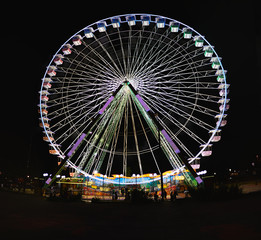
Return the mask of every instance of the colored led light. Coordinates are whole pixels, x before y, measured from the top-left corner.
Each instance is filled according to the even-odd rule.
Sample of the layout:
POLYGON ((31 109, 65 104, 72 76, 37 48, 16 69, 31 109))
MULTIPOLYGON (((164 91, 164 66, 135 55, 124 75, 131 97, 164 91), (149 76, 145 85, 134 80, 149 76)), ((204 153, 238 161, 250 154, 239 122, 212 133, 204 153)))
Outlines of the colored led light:
POLYGON ((139 94, 136 95, 136 96, 139 101, 143 107, 144 107, 146 111, 149 111, 150 109, 148 106, 143 100, 139 94))
POLYGON ((114 98, 114 96, 111 96, 108 100, 103 107, 99 112, 99 114, 102 114, 108 106, 112 101, 114 98))
POLYGON ((83 133, 74 145, 67 155, 69 158, 76 149, 81 142, 84 138, 86 135, 87 134, 83 133))
POLYGON ((161 131, 164 136, 169 143, 176 153, 180 153, 180 150, 178 148, 167 133, 164 129, 161 131))

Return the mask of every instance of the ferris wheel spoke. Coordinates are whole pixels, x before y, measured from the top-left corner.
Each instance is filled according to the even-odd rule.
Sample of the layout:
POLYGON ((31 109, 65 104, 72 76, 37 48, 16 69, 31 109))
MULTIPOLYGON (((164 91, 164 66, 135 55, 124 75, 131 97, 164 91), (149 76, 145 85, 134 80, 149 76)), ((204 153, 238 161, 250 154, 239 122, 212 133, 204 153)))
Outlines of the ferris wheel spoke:
POLYGON ((131 71, 130 68, 130 60, 132 56, 131 55, 131 37, 132 39, 131 35, 132 29, 130 25, 129 28, 128 40, 127 49, 127 70, 126 75, 129 76, 129 72, 131 71))
MULTIPOLYGON (((71 136, 73 136, 71 135, 77 132, 81 132, 78 130, 81 129, 83 126, 83 129, 81 133, 85 131, 85 129, 86 129, 91 125, 92 121, 89 119, 84 121, 84 115, 82 118, 78 120, 75 124, 75 127, 80 121, 80 126, 79 124, 78 128, 73 128, 73 126, 72 126, 64 132, 67 134, 67 137, 62 140, 60 144, 61 144, 71 136), (74 129, 74 131, 71 130, 74 129), (69 134, 67 133, 68 131, 69 133, 69 134)), ((65 152, 68 151, 71 145, 69 145, 65 151, 65 152)), ((93 135, 94 137, 95 135, 95 129, 93 135)), ((94 127, 93 125, 92 129, 94 127)))
MULTIPOLYGON (((202 77, 202 81, 205 78, 215 76, 214 73, 216 71, 212 70, 201 70, 203 71, 191 72, 187 72, 181 71, 171 74, 166 75, 161 77, 155 78, 157 77, 151 77, 155 79, 159 79, 163 78, 163 82, 165 78, 168 77, 168 81, 173 81, 175 85, 175 82, 184 82, 184 84, 185 84, 187 80, 194 79, 201 79, 202 77)), ((199 83, 206 84, 215 85, 219 85, 218 84, 217 82, 203 82, 203 81, 199 83)), ((156 83, 155 81, 155 84, 159 84, 161 83, 156 83)), ((190 83, 192 82, 188 82, 186 83, 190 83)))
MULTIPOLYGON (((81 110, 80 115, 84 108, 85 112, 85 114, 90 114, 91 112, 92 111, 97 108, 97 105, 93 107, 89 107, 90 104, 88 102, 83 104, 82 102, 81 104, 79 100, 79 102, 80 104, 78 106, 74 107, 70 107, 72 104, 64 106, 58 110, 54 111, 50 116, 48 114, 48 116, 51 121, 61 117, 61 114, 67 110, 69 111, 69 114, 73 116, 81 110), (52 116, 54 117, 49 117, 52 116), (72 111, 73 110, 75 111, 72 111)), ((74 102, 73 105, 75 104, 74 102)), ((99 105, 101 105, 100 103, 99 105)))
MULTIPOLYGON (((86 69, 86 74, 98 74, 102 72, 102 66, 99 62, 92 58, 88 58, 87 56, 81 55, 75 50, 74 49, 76 56, 74 59, 66 58, 65 57, 64 62, 69 64, 70 67, 67 68, 74 70, 79 68, 80 67, 82 69, 86 69), (79 59, 79 56, 83 57, 79 60, 78 61, 77 56, 79 59), (95 64, 95 65, 93 64, 94 62, 95 64)), ((105 72, 111 73, 110 69, 105 66, 105 67, 107 71, 105 72)))
POLYGON ((64 106, 60 109, 53 112, 51 113, 53 114, 48 115, 48 116, 51 122, 52 121, 53 121, 57 119, 61 118, 61 116, 65 114, 65 110, 68 110, 69 114, 72 114, 73 115, 79 112, 80 112, 80 115, 83 109, 85 109, 85 112, 87 108, 88 110, 88 104, 86 103, 87 104, 77 106, 76 108, 71 108, 70 110, 70 107, 66 106, 64 106), (75 111, 70 111, 73 110, 75 111))
POLYGON ((103 100, 106 95, 110 95, 110 93, 107 93, 105 96, 105 91, 100 91, 99 93, 95 93, 95 96, 94 94, 90 94, 86 96, 87 95, 82 94, 80 94, 84 96, 79 97, 79 93, 81 92, 77 91, 76 92, 72 92, 71 94, 62 95, 59 97, 53 98, 55 99, 51 99, 47 102, 49 103, 56 102, 58 102, 63 99, 67 101, 65 102, 75 101, 75 97, 78 96, 80 101, 80 99, 84 99, 88 100, 86 99, 99 95, 104 96, 100 98, 99 99, 103 100))
POLYGON ((79 78, 75 78, 71 77, 70 79, 68 78, 64 78, 64 80, 63 84, 60 84, 60 80, 62 79, 59 79, 59 81, 55 81, 58 79, 53 79, 55 80, 52 86, 53 87, 49 89, 49 93, 61 93, 58 91, 69 90, 75 91, 82 88, 86 92, 90 92, 95 90, 93 89, 99 90, 110 91, 108 84, 110 84, 110 81, 104 80, 101 83, 100 79, 98 83, 94 78, 93 80, 97 82, 95 83, 86 80, 90 80, 82 78, 80 79, 85 81, 79 81, 79 78), (72 81, 66 81, 67 79, 72 81), (93 86, 92 87, 92 88, 89 87, 93 86))
POLYGON ((184 55, 189 54, 186 56, 195 55, 193 54, 197 53, 201 51, 201 47, 199 50, 196 50, 188 52, 188 48, 189 50, 194 44, 193 40, 191 39, 187 41, 181 44, 180 45, 177 41, 176 43, 178 46, 178 47, 173 49, 170 53, 171 56, 173 56, 173 58, 176 58, 176 56, 179 56, 177 59, 182 58, 183 53, 184 55), (181 51, 183 51, 182 54, 181 53, 181 51), (182 56, 181 56, 179 55, 182 55, 182 56))
MULTIPOLYGON (((89 49, 90 52, 87 54, 86 53, 84 54, 80 52, 80 53, 83 57, 83 59, 85 59, 90 63, 92 67, 99 67, 99 70, 103 71, 105 69, 109 72, 113 73, 114 75, 119 77, 120 76, 119 73, 121 72, 117 72, 115 69, 115 65, 114 67, 107 61, 103 55, 102 57, 102 52, 98 52, 98 48, 101 48, 103 52, 106 52, 110 60, 110 61, 112 60, 110 56, 107 51, 108 50, 104 51, 104 47, 101 47, 101 44, 98 38, 95 37, 96 42, 100 43, 99 44, 96 48, 92 47, 91 45, 84 42, 83 43, 87 49, 89 49), (93 58, 88 58, 89 54, 93 54, 91 53, 95 54, 96 57, 104 63, 102 64, 98 61, 92 57, 93 58), (92 64, 95 63, 95 65, 92 64)), ((115 62, 113 61, 111 62, 113 63, 115 62)), ((88 65, 87 66, 88 68, 88 65)))
MULTIPOLYGON (((151 44, 153 40, 153 38, 150 39, 148 46, 150 48, 143 57, 142 59, 144 60, 147 59, 147 61, 146 62, 142 61, 141 62, 139 66, 143 66, 139 69, 139 71, 143 71, 147 66, 148 63, 152 61, 150 60, 156 57, 161 53, 162 49, 162 43, 164 43, 162 40, 168 36, 166 36, 167 28, 165 31, 160 37, 158 41, 154 41, 156 42, 153 44, 151 44)), ((167 54, 167 50, 165 50, 164 53, 167 54)), ((153 35, 158 34, 156 33, 158 32, 154 31, 155 34, 153 35)), ((163 49, 164 47, 165 49, 165 44, 164 45, 163 49)), ((151 38, 151 35, 150 36, 151 38)))
POLYGON ((115 49, 114 45, 110 37, 110 33, 109 35, 107 32, 106 30, 106 35, 109 40, 110 43, 113 50, 114 54, 116 57, 118 64, 117 64, 120 68, 120 72, 123 73, 124 73, 124 70, 121 62, 119 58, 118 54, 115 49))
POLYGON ((69 80, 69 81, 73 79, 76 82, 78 78, 80 82, 80 80, 90 79, 94 79, 94 76, 96 76, 89 73, 85 72, 81 70, 77 70, 72 68, 66 67, 60 67, 57 72, 61 74, 56 77, 53 77, 53 80, 59 79, 61 81, 60 79, 65 80, 69 80), (65 75, 63 76, 59 76, 61 75, 65 75))
POLYGON ((115 77, 115 75, 112 75, 113 73, 105 75, 103 73, 105 69, 104 67, 103 72, 102 71, 102 70, 98 72, 93 71, 91 72, 88 68, 88 72, 87 69, 83 70, 84 69, 76 69, 68 67, 59 67, 61 68, 57 71, 63 73, 67 74, 63 77, 66 78, 71 79, 72 77, 75 79, 85 79, 92 80, 90 79, 97 80, 98 80, 97 76, 102 77, 106 79, 114 79, 115 77), (68 77, 66 76, 69 75, 68 77))
MULTIPOLYGON (((105 66, 103 66, 95 60, 92 58, 88 58, 85 60, 88 60, 89 64, 85 63, 84 65, 81 61, 74 60, 73 62, 70 62, 70 69, 69 67, 67 68, 73 72, 76 67, 80 66, 81 68, 86 70, 84 72, 85 78, 81 78, 79 79, 97 80, 100 78, 107 79, 113 79, 117 77, 115 74, 115 73, 105 66), (98 75, 99 77, 98 79, 97 77, 98 75)), ((72 78, 77 79, 75 76, 73 77, 67 77, 70 79, 72 78)), ((66 68, 65 67, 64 72, 66 72, 66 68)))
POLYGON ((117 29, 119 38, 121 50, 122 57, 123 61, 124 73, 128 72, 127 71, 126 58, 125 60, 126 56, 125 58, 125 53, 123 43, 123 41, 118 27, 117 29))
POLYGON ((51 95, 53 91, 54 94, 60 93, 58 92, 66 90, 73 91, 80 91, 80 89, 84 89, 85 92, 89 92, 93 91, 93 88, 89 89, 89 87, 93 86, 94 88, 96 85, 99 87, 94 89, 102 90, 100 89, 105 89, 104 84, 99 83, 85 82, 77 82, 77 85, 76 82, 66 82, 65 80, 63 85, 55 83, 53 83, 52 88, 50 88, 49 92, 51 95))
POLYGON ((80 166, 85 166, 86 164, 85 171, 89 172, 93 170, 92 169, 96 170, 95 167, 95 159, 92 154, 93 154, 93 152, 95 157, 97 155, 97 151, 99 151, 101 142, 99 139, 103 136, 103 140, 104 138, 104 134, 106 134, 112 127, 113 129, 113 124, 110 124, 116 121, 116 125, 119 118, 120 114, 116 114, 123 111, 121 111, 121 106, 125 104, 123 103, 126 101, 124 97, 123 101, 116 101, 112 102, 115 103, 108 108, 112 111, 106 111, 102 121, 99 125, 99 129, 97 126, 97 129, 94 140, 90 145, 94 150, 94 146, 96 149, 96 152, 92 150, 88 150, 88 156, 84 159, 81 161, 80 166), (112 115, 116 116, 114 117, 116 118, 111 118, 112 115), (99 142, 96 148, 95 146, 97 144, 97 143, 98 140, 99 142), (87 166, 86 161, 88 161, 87 166))
MULTIPOLYGON (((71 125, 63 131, 63 134, 60 134, 59 139, 57 139, 54 141, 58 144, 63 146, 64 150, 64 152, 66 152, 71 148, 73 143, 70 139, 72 138, 74 132, 75 133, 78 135, 81 132, 79 127, 75 127, 78 125, 72 126, 71 125), (69 141, 71 142, 68 142, 69 141)), ((57 132, 54 132, 54 135, 57 135, 57 132)), ((86 123, 83 124, 87 125, 86 123)), ((52 128, 51 131, 53 131, 52 128)), ((90 125, 90 122, 89 123, 90 125)))
MULTIPOLYGON (((103 147, 103 149, 108 149, 109 145, 112 141, 114 134, 117 130, 117 128, 120 128, 124 113, 124 111, 126 104, 127 100, 126 95, 121 103, 120 102, 119 110, 114 114, 115 116, 113 119, 111 126, 108 132, 108 140, 106 141, 104 141, 104 145, 106 142, 106 146, 103 147)), ((123 161, 123 172, 124 174, 124 171, 126 176, 127 166, 127 162, 125 162, 125 167, 123 161)), ((100 161, 100 162, 97 169, 99 170, 103 162, 104 161, 100 161)), ((108 166, 108 161, 107 163, 107 168, 108 166)))
MULTIPOLYGON (((140 73, 147 74, 151 74, 157 69, 158 69, 164 65, 170 63, 171 61, 170 59, 169 62, 165 63, 167 62, 160 63, 162 64, 156 64, 161 60, 158 60, 162 58, 156 58, 158 56, 156 55, 151 55, 153 56, 149 56, 151 57, 145 60, 147 61, 144 63, 143 62, 139 65, 142 65, 142 68, 141 66, 138 72, 140 73), (152 60, 154 59, 153 58, 155 58, 157 59, 152 60)), ((169 54, 167 53, 166 52, 164 58, 169 54)), ((156 50, 155 52, 157 52, 156 50)), ((164 55, 163 53, 162 55, 164 55)))
POLYGON ((198 68, 206 67, 207 66, 211 65, 211 63, 208 59, 204 59, 196 60, 192 62, 190 62, 186 59, 177 63, 176 64, 176 59, 174 59, 174 63, 171 59, 171 61, 167 61, 161 64, 160 64, 155 68, 150 71, 150 73, 152 73, 156 71, 157 69, 161 69, 163 70, 161 70, 156 72, 156 75, 165 75, 166 71, 168 76, 169 75, 173 73, 176 74, 180 72, 183 72, 189 69, 197 67, 198 68), (174 67, 172 66, 168 66, 171 62, 172 63, 176 66, 174 67), (162 69, 164 67, 166 68, 162 69), (193 66, 192 64, 193 62, 193 66), (168 65, 166 66, 164 65, 168 65), (179 70, 180 69, 182 70, 179 70), (176 71, 177 70, 179 71, 176 71))
POLYGON ((156 25, 155 25, 152 30, 149 34, 149 35, 146 39, 145 43, 143 45, 142 43, 142 48, 139 52, 138 56, 134 65, 132 68, 133 69, 132 72, 140 72, 140 66, 145 63, 144 62, 148 53, 148 50, 151 45, 151 44, 153 40, 153 36, 157 35, 156 34, 156 25))
POLYGON ((94 94, 96 97, 96 94, 101 95, 103 91, 106 92, 106 88, 105 90, 104 87, 88 89, 84 84, 84 88, 83 86, 81 91, 77 86, 75 90, 74 87, 75 86, 59 87, 52 88, 48 95, 52 97, 53 95, 57 98, 55 99, 51 98, 49 102, 50 103, 54 100, 58 100, 61 98, 71 98, 71 96, 75 96, 76 94, 79 98, 81 96, 85 96, 86 98, 87 99, 93 96, 94 94), (62 96, 58 97, 57 96, 57 95, 61 95, 62 96), (63 91, 62 94, 61 94, 61 90, 63 91), (70 94, 67 93, 70 92, 70 94), (80 95, 77 95, 78 93, 80 95))
POLYGON ((111 140, 110 135, 111 137, 112 130, 113 132, 112 128, 106 128, 102 136, 103 142, 99 142, 97 148, 98 150, 96 152, 97 159, 95 163, 94 164, 94 169, 99 172, 102 164, 103 164, 104 158, 106 153, 107 152, 103 151, 107 149, 107 146, 105 145, 109 145, 111 140))
POLYGON ((150 142, 145 129, 141 119, 140 114, 137 108, 136 104, 134 104, 135 109, 137 113, 138 118, 143 131, 145 137, 149 148, 150 152, 152 156, 157 169, 160 174, 161 172, 161 170, 160 169, 154 153, 154 151, 151 146, 150 142))
MULTIPOLYGON (((83 97, 74 96, 78 98, 78 100, 76 103, 74 98, 66 98, 68 97, 60 98, 64 101, 60 101, 58 102, 54 101, 54 102, 55 103, 48 107, 50 108, 55 107, 56 111, 55 109, 54 113, 59 112, 59 110, 62 110, 65 105, 68 109, 69 109, 77 106, 78 108, 78 104, 82 102, 84 104, 88 104, 87 106, 91 104, 95 103, 97 107, 102 104, 103 100, 104 102, 104 95, 99 93, 100 94, 95 95, 95 98, 91 98, 91 96, 81 96, 83 97), (100 95, 101 95, 101 97, 97 97, 100 95), (59 109, 58 108, 57 110, 58 106, 60 106, 59 109), (89 98, 91 99, 88 99, 89 98)), ((50 116, 51 116, 51 114, 47 114, 50 116)))
POLYGON ((209 86, 217 86, 220 84, 218 83, 207 81, 208 79, 212 77, 215 77, 215 74, 208 74, 208 72, 202 72, 196 75, 192 74, 189 76, 174 74, 170 74, 162 75, 161 77, 157 76, 158 77, 152 77, 151 79, 155 81, 154 86, 155 88, 160 87, 157 85, 168 84, 169 84, 174 87, 174 86, 178 86, 176 85, 181 84, 185 86, 185 84, 198 84, 196 83, 203 84, 209 84, 209 86), (189 81, 191 80, 196 80, 193 82, 189 81), (157 80, 162 80, 160 81, 156 81, 157 80))
MULTIPOLYGON (((98 69, 99 71, 97 72, 102 72, 105 70, 107 70, 107 72, 113 74, 111 75, 119 77, 119 72, 117 72, 113 66, 98 52, 89 45, 87 45, 83 40, 83 43, 86 47, 87 48, 99 59, 104 63, 102 64, 98 62, 98 61, 93 58, 87 58, 85 54, 81 52, 76 49, 74 49, 74 52, 78 55, 82 56, 83 59, 87 59, 89 62, 91 64, 86 67, 92 66, 93 66, 93 63, 95 64, 94 66, 99 67, 98 69)), ((96 71, 94 70, 95 68, 93 67, 91 67, 92 71, 96 71)), ((81 62, 82 64, 82 61, 81 62)))
MULTIPOLYGON (((199 126, 204 129, 208 130, 208 131, 212 129, 214 127, 208 124, 196 117, 189 114, 181 109, 182 108, 188 109, 192 111, 198 111, 198 113, 203 114, 201 113, 206 114, 206 112, 202 112, 197 109, 198 108, 197 104, 195 104, 185 105, 181 102, 175 101, 175 106, 173 106, 173 102, 169 100, 165 100, 163 103, 159 98, 155 97, 159 103, 158 102, 158 106, 161 102, 161 106, 166 106, 168 110, 176 114, 178 114, 187 120, 199 126)), ((214 120, 214 116, 218 114, 213 115, 207 114, 208 115, 212 116, 214 120)))
MULTIPOLYGON (((153 70, 155 67, 156 65, 158 69, 158 65, 160 65, 156 63, 160 62, 163 58, 164 59, 168 56, 170 56, 170 60, 175 62, 175 58, 176 56, 175 52, 179 52, 177 51, 179 50, 175 49, 169 52, 169 51, 168 47, 164 52, 162 49, 160 51, 156 50, 152 52, 156 52, 158 54, 162 51, 161 57, 155 59, 154 62, 147 67, 148 62, 152 62, 151 61, 147 61, 144 65, 142 62, 143 65, 141 69, 139 70, 142 71, 147 71, 151 69, 153 70), (173 53, 174 50, 174 55, 173 53)), ((179 45, 178 49, 183 47, 184 43, 183 45, 179 45)), ((152 55, 149 60, 153 59, 152 58, 152 56, 154 57, 156 56, 152 55)), ((175 44, 178 44, 176 41, 175 44)), ((186 45, 188 44, 187 42, 186 45)))
POLYGON ((96 40, 106 54, 112 63, 115 68, 115 72, 116 72, 118 77, 119 75, 122 79, 124 75, 123 73, 122 73, 114 59, 113 59, 111 55, 103 45, 98 38, 96 38, 95 34, 94 36, 95 40, 96 40))
MULTIPOLYGON (((84 77, 93 76, 89 74, 92 72, 90 70, 83 67, 79 68, 80 63, 77 63, 73 62, 68 66, 60 66, 57 70, 57 72, 65 73, 66 75, 69 74, 75 77, 80 77, 78 78, 84 77)), ((97 75, 98 73, 99 75, 100 71, 94 71, 93 73, 97 75)))
MULTIPOLYGON (((179 56, 177 53, 177 49, 172 50, 172 51, 162 56, 158 61, 162 61, 160 65, 162 66, 166 65, 166 67, 172 63, 174 63, 176 68, 178 66, 182 63, 188 61, 187 57, 188 58, 191 60, 200 56, 203 55, 203 52, 201 48, 197 49, 193 49, 192 51, 188 51, 188 48, 184 49, 182 44, 177 48, 182 48, 183 53, 184 52, 181 56, 179 52, 179 56), (168 56, 169 59, 165 61, 165 60, 168 56), (174 50, 174 55, 173 53, 174 50)), ((194 45, 193 44, 192 41, 188 42, 192 44, 186 47, 190 48, 194 45)))
POLYGON ((162 125, 165 130, 166 131, 167 131, 170 136, 174 141, 174 142, 178 144, 178 145, 189 157, 193 157, 194 156, 192 152, 187 148, 179 138, 177 135, 173 134, 173 133, 165 123, 160 118, 159 120, 160 124, 162 125))
MULTIPOLYGON (((207 102, 217 103, 217 102, 220 98, 220 96, 214 95, 209 94, 200 92, 199 91, 195 91, 195 88, 192 87, 191 89, 193 90, 189 91, 184 90, 184 86, 183 88, 178 85, 175 87, 172 86, 173 91, 171 92, 172 93, 165 91, 169 89, 169 86, 163 86, 160 90, 156 88, 148 88, 148 91, 152 91, 156 94, 162 96, 162 98, 166 96, 173 100, 175 100, 180 97, 187 99, 192 99, 195 101, 199 100, 205 102, 209 103, 207 102)), ((147 93, 143 91, 142 91, 141 92, 145 94, 147 93)), ((210 90, 209 88, 205 88, 206 90, 210 90)), ((190 89, 188 86, 187 89, 190 89)), ((197 87, 196 90, 199 90, 197 87)))
POLYGON ((136 130, 134 117, 133 112, 131 100, 129 98, 129 102, 131 117, 133 130, 135 143, 136 150, 137 154, 138 162, 139 166, 140 174, 143 175, 143 171, 142 167, 140 154, 138 140, 136 130))
MULTIPOLYGON (((86 109, 86 113, 89 114, 91 113, 89 112, 95 110, 93 109, 98 109, 100 106, 104 104, 104 98, 103 100, 104 94, 102 97, 94 98, 92 98, 92 101, 89 101, 84 104, 82 108, 84 107, 86 109), (94 103, 95 103, 94 106, 90 107, 88 106, 90 106, 94 103), (100 100, 102 101, 99 101, 100 100)), ((96 97, 99 95, 100 95, 102 94, 97 94, 96 97)), ((68 104, 67 107, 68 109, 68 104)))
MULTIPOLYGON (((86 124, 86 123, 91 120, 86 120, 83 124, 82 122, 85 116, 86 115, 82 115, 78 117, 78 121, 77 119, 72 120, 70 116, 69 118, 68 116, 61 121, 59 123, 57 126, 51 126, 50 128, 54 134, 60 131, 62 130, 60 129, 64 129, 64 131, 63 131, 65 135, 69 135, 68 134, 69 131, 70 133, 73 128, 77 129, 76 128, 75 126, 79 126, 78 125, 81 121, 82 125, 86 124)), ((65 139, 62 135, 56 139, 57 143, 59 140, 59 139, 63 137, 64 140, 61 143, 60 141, 60 145, 65 139)))
POLYGON ((125 174, 126 176, 127 170, 127 165, 128 149, 127 151, 128 143, 128 115, 129 105, 129 101, 127 101, 126 104, 124 111, 124 127, 123 136, 124 134, 123 141, 123 174, 125 174))
POLYGON ((135 44, 135 48, 133 54, 133 55, 131 63, 130 76, 134 76, 134 71, 135 73, 134 69, 137 61, 136 60, 138 57, 139 51, 140 53, 141 42, 143 37, 144 27, 141 28, 143 29, 139 31, 139 34, 137 43, 135 44))
MULTIPOLYGON (((155 24, 154 30, 151 33, 149 37, 148 37, 150 40, 147 47, 151 49, 149 51, 145 50, 146 54, 141 57, 143 58, 139 58, 136 60, 140 61, 140 62, 139 66, 143 66, 143 68, 138 70, 141 71, 146 67, 148 62, 150 62, 146 60, 154 58, 155 53, 158 54, 163 51, 164 48, 167 47, 167 50, 165 50, 163 55, 168 53, 169 46, 171 46, 171 44, 170 43, 166 44, 163 41, 161 40, 168 37, 168 35, 166 33, 168 32, 167 29, 165 30, 164 34, 160 35, 160 39, 153 44, 151 44, 154 39, 153 38, 157 33, 156 29, 157 29, 155 24), (163 48, 161 45, 163 45, 163 42, 164 44, 163 48), (157 47, 155 48, 153 47, 157 45, 157 47), (154 35, 151 34, 154 33, 154 35)), ((173 39, 173 40, 174 41, 176 38, 173 39)))
MULTIPOLYGON (((162 96, 163 97, 168 96, 172 99, 176 99, 177 98, 177 94, 183 98, 198 100, 204 101, 205 102, 209 102, 216 103, 220 98, 221 97, 216 95, 206 94, 201 92, 193 91, 187 91, 183 89, 179 89, 179 86, 171 88, 173 89, 172 93, 164 91, 164 93, 162 93, 156 89, 155 88, 155 92, 157 92, 157 94, 162 96)), ((193 87, 192 89, 194 90, 193 87)), ((144 94, 146 94, 145 92, 144 94)))
MULTIPOLYGON (((93 106, 95 107, 88 109, 88 111, 86 111, 86 112, 81 115, 83 116, 77 116, 78 118, 81 117, 78 121, 74 121, 76 125, 80 120, 81 120, 87 115, 91 113, 93 110, 97 108, 97 106, 93 106)), ((57 126, 61 126, 56 129, 52 131, 54 132, 58 131, 66 125, 62 124, 61 123, 61 122, 57 122, 56 124, 52 125, 51 129, 52 128, 53 128, 57 126)), ((63 122, 71 118, 71 117, 69 114, 66 118, 65 116, 62 121, 63 122)), ((69 120, 67 124, 70 124, 70 122, 69 120)))
POLYGON ((190 91, 188 90, 195 92, 197 89, 197 91, 201 90, 205 90, 209 92, 216 90, 216 92, 218 88, 218 84, 217 83, 209 82, 190 82, 183 81, 179 82, 174 82, 170 84, 167 82, 168 83, 163 82, 162 85, 163 86, 153 87, 149 85, 146 85, 148 89, 154 89, 155 91, 166 90, 172 88, 177 91, 183 91, 185 88, 186 90, 184 91, 190 91))
POLYGON ((76 83, 72 81, 73 82, 64 82, 67 84, 62 86, 56 86, 51 88, 50 90, 52 91, 54 89, 71 89, 69 90, 74 91, 79 90, 78 91, 83 88, 85 90, 83 91, 89 92, 97 89, 99 90, 104 89, 108 90, 107 89, 105 85, 106 83, 109 83, 109 81, 107 82, 106 81, 104 82, 87 81, 83 84, 79 84, 79 82, 78 81, 76 85, 76 83), (76 90, 75 89, 76 87, 76 90))
MULTIPOLYGON (((82 158, 84 158, 84 155, 87 150, 88 146, 88 144, 89 143, 85 142, 85 145, 81 152, 75 161, 74 161, 76 166, 78 166, 82 158)), ((80 135, 79 137, 76 138, 79 139, 80 135)))
MULTIPOLYGON (((158 78, 156 77, 157 75, 159 79, 161 76, 165 76, 166 77, 174 75, 175 76, 179 76, 191 74, 195 74, 195 69, 193 72, 189 72, 186 70, 195 68, 195 66, 192 66, 191 63, 187 63, 183 65, 178 65, 174 67, 170 68, 167 68, 156 72, 157 68, 153 69, 149 72, 149 74, 153 74, 155 72, 154 80, 158 78), (183 69, 179 70, 181 66, 182 68, 183 66, 187 66, 183 69), (176 68, 178 71, 175 72, 176 68), (163 74, 166 72, 167 72, 167 74, 163 74)), ((203 67, 209 66, 212 64, 209 62, 205 63, 207 64, 203 64, 199 66, 197 66, 198 68, 203 67)), ((202 60, 198 61, 202 63, 202 60)), ((198 72, 200 73, 202 71, 197 71, 198 72)), ((161 65, 160 67, 162 67, 161 65)))
MULTIPOLYGON (((175 118, 167 112, 168 110, 169 109, 165 106, 161 106, 157 105, 157 102, 151 99, 147 102, 151 102, 151 105, 155 107, 159 113, 160 111, 164 117, 165 117, 184 132, 187 134, 196 141, 201 144, 205 143, 204 142, 199 136, 194 133, 193 132, 193 131, 188 128, 183 124, 181 123, 175 118), (167 110, 163 109, 166 108, 167 108, 167 110)), ((176 112, 179 116, 183 117, 180 113, 176 112)))
MULTIPOLYGON (((108 160, 105 174, 110 176, 111 175, 111 171, 112 167, 115 154, 116 148, 118 141, 119 134, 121 125, 122 120, 121 122, 120 120, 118 128, 116 131, 114 131, 112 143, 110 153, 109 151, 109 156, 108 160)), ((124 159, 123 160, 124 162, 124 159)))
MULTIPOLYGON (((190 102, 185 100, 181 98, 175 98, 174 96, 173 100, 166 98, 165 98, 163 102, 162 98, 156 96, 155 97, 156 91, 154 95, 152 91, 153 96, 151 97, 156 98, 160 105, 160 102, 164 107, 164 105, 169 104, 169 110, 172 111, 172 109, 178 108, 179 105, 182 109, 183 108, 189 109, 193 111, 197 111, 200 114, 208 115, 214 118, 219 112, 215 110, 211 109, 199 104, 196 98, 194 102, 190 102), (174 102, 174 106, 173 104, 174 102)), ((167 96, 167 92, 165 95, 167 96)), ((184 114, 186 113, 184 110, 184 114)))

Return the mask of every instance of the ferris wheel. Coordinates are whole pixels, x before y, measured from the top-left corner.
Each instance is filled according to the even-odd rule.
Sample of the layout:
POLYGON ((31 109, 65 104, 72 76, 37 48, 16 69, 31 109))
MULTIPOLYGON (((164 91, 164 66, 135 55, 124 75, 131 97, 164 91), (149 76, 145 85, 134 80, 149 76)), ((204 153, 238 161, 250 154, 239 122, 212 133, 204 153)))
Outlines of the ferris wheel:
POLYGON ((118 173, 122 176, 127 176, 129 171, 141 175, 151 172, 159 173, 168 170, 179 172, 185 169, 198 169, 200 158, 212 155, 212 144, 221 139, 221 127, 226 125, 226 112, 229 108, 229 101, 227 97, 229 85, 226 81, 226 72, 223 68, 221 61, 214 48, 202 35, 192 28, 176 20, 162 16, 147 14, 127 14, 107 18, 94 23, 80 30, 71 37, 60 47, 51 60, 43 77, 40 94, 39 112, 41 117, 40 122, 44 135, 43 139, 50 144, 50 154, 57 155, 59 162, 64 162, 78 173, 90 176, 98 172, 109 178, 112 174, 118 173), (163 154, 158 154, 160 148, 163 154))

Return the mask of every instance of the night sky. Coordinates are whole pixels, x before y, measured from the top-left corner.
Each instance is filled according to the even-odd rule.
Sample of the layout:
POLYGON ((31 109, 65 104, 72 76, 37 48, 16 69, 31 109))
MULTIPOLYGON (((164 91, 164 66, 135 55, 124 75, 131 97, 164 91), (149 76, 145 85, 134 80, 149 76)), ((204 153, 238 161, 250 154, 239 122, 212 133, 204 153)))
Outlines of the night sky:
POLYGON ((48 144, 42 140, 42 130, 39 126, 37 107, 41 83, 41 79, 52 56, 65 41, 76 32, 86 26, 101 19, 116 15, 130 13, 152 13, 176 19, 190 26, 202 34, 214 46, 218 54, 222 59, 222 63, 227 72, 227 82, 231 84, 229 96, 231 100, 227 118, 228 124, 223 128, 221 141, 214 144, 212 157, 202 159, 202 167, 210 171, 218 171, 229 168, 244 168, 252 161, 254 161, 257 154, 261 155, 261 72, 261 50, 260 9, 254 1, 194 1, 190 3, 174 1, 151 1, 148 5, 144 0, 142 5, 133 1, 125 1, 120 4, 113 2, 94 1, 90 4, 82 4, 77 1, 65 2, 60 6, 49 4, 45 1, 41 1, 34 6, 18 5, 7 8, 9 18, 1 19, 3 26, 1 30, 2 34, 1 56, 4 63, 2 67, 1 90, 1 140, 0 171, 6 175, 15 176, 23 176, 27 174, 36 176, 46 172, 51 172, 57 163, 56 158, 48 154, 48 144))

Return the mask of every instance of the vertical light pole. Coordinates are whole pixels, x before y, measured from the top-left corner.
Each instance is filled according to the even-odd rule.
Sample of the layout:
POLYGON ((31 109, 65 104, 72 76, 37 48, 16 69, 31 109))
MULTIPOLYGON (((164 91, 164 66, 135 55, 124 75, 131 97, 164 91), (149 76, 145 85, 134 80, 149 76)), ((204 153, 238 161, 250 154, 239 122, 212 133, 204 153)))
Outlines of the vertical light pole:
POLYGON ((155 190, 155 178, 157 175, 157 173, 154 173, 153 176, 153 193, 155 190))
MULTIPOLYGON (((93 173, 94 177, 98 172, 97 170, 94 170, 93 173)), ((97 191, 95 191, 95 198, 97 195, 97 191)))
POLYGON ((119 178, 119 183, 118 190, 120 187, 120 175, 116 175, 116 178, 119 178))
POLYGON ((87 174, 87 200, 88 198, 88 188, 89 180, 89 176, 87 174))
POLYGON ((154 181, 153 174, 149 174, 150 178, 152 178, 153 181, 152 186, 151 188, 150 186, 150 192, 153 188, 154 181))
POLYGON ((132 174, 132 177, 135 177, 136 183, 137 186, 136 174, 132 174))
MULTIPOLYGON (((161 149, 161 144, 160 139, 161 141, 160 136, 160 126, 158 117, 158 113, 155 113, 155 118, 157 121, 158 132, 158 136, 159 150, 161 149)), ((163 194, 164 189, 163 186, 163 177, 162 172, 160 172, 161 180, 161 193, 162 201, 164 201, 163 194)))
POLYGON ((123 174, 120 174, 119 177, 119 194, 121 194, 120 181, 120 180, 123 176, 123 174))
POLYGON ((163 190, 164 192, 163 183, 163 176, 162 171, 160 175, 161 177, 161 200, 164 201, 164 196, 163 198, 164 195, 163 190))
POLYGON ((156 191, 155 190, 155 178, 157 175, 155 172, 154 174, 150 174, 150 176, 152 176, 153 181, 152 188, 152 192, 156 191))
POLYGON ((102 190, 103 194, 103 201, 104 199, 104 175, 102 175, 103 177, 103 192, 102 190))

